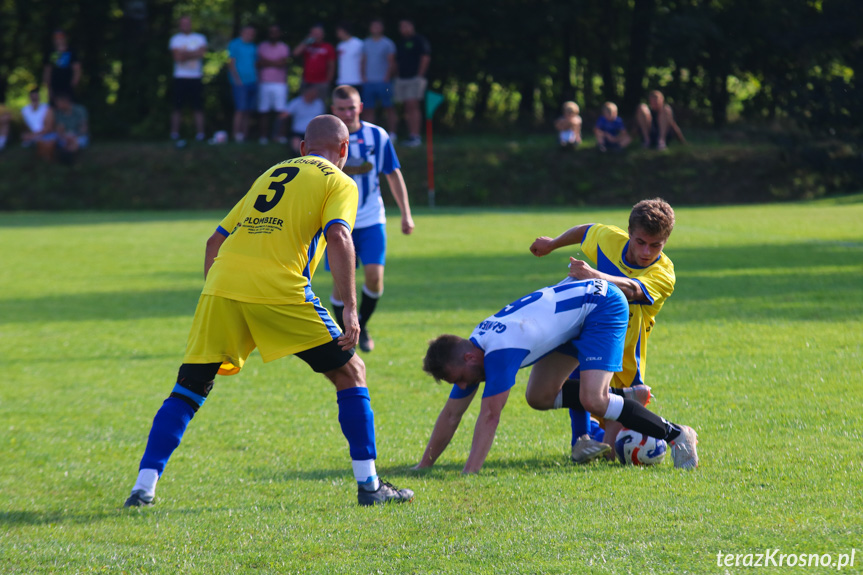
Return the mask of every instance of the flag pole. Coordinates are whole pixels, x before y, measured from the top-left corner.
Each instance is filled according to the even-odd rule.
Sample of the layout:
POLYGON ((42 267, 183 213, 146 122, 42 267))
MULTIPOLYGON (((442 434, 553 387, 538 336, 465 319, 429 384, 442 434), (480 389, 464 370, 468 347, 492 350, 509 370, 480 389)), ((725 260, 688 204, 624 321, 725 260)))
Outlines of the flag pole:
POLYGON ((425 103, 426 129, 427 147, 428 199, 429 207, 435 208, 435 194, 433 144, 433 124, 432 119, 435 111, 444 100, 443 95, 429 90, 426 94, 425 103))

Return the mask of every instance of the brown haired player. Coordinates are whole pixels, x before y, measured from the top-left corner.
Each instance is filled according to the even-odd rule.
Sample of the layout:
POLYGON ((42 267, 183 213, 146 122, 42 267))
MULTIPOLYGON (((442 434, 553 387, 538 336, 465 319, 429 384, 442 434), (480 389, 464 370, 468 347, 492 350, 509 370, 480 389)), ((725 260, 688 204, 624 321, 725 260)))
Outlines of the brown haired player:
MULTIPOLYGON (((529 248, 538 257, 544 256, 561 247, 580 244, 583 252, 596 263, 594 268, 584 261, 570 257, 570 275, 578 279, 604 279, 616 285, 622 291, 629 303, 630 318, 625 338, 623 358, 623 370, 615 374, 610 385, 614 388, 632 388, 634 392, 626 396, 638 399, 645 405, 649 400, 649 389, 645 386, 647 340, 655 324, 655 318, 674 289, 675 277, 673 262, 662 252, 675 224, 674 211, 668 203, 659 198, 640 201, 633 207, 629 219, 628 233, 615 226, 599 224, 582 224, 568 230, 556 238, 538 237, 529 248)), ((603 444, 589 437, 590 413, 570 409, 572 424, 572 460, 582 464, 610 451, 620 426, 608 421, 603 444)))

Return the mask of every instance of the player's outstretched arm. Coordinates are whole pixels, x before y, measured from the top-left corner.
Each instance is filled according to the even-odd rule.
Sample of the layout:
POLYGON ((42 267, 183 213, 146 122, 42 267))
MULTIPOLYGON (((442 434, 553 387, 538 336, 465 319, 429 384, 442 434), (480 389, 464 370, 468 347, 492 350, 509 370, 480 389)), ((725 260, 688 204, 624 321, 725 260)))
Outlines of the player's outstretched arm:
POLYGON ((540 257, 547 255, 556 249, 565 246, 579 244, 583 242, 586 232, 592 224, 582 224, 568 230, 556 238, 552 238, 544 236, 537 238, 530 247, 530 250, 535 256, 540 257))
POLYGON ((405 182, 401 172, 398 168, 389 174, 385 174, 390 190, 399 209, 402 217, 401 225, 403 234, 407 235, 412 233, 415 226, 412 219, 410 206, 405 182))
POLYGON ((599 271, 593 268, 586 262, 570 257, 569 271, 568 276, 578 280, 597 279, 602 279, 617 286, 623 293, 628 301, 638 301, 647 300, 639 283, 631 279, 624 277, 614 276, 599 271))
POLYGON ((479 472, 492 446, 503 408, 508 398, 509 390, 492 396, 483 398, 480 413, 476 423, 470 454, 462 472, 466 474, 479 472))
POLYGON ((205 280, 214 261, 217 256, 221 246, 227 238, 227 237, 217 231, 207 240, 205 252, 204 273, 205 280))
POLYGON ((338 341, 343 350, 349 350, 357 345, 360 331, 358 317, 355 278, 355 252, 350 232, 346 226, 338 223, 329 226, 326 235, 328 250, 328 257, 334 284, 344 303, 343 317, 345 329, 338 341))
POLYGON ((437 419, 428 444, 420 462, 412 468, 419 469, 431 467, 447 447, 459 425, 463 415, 476 395, 476 391, 466 398, 449 398, 437 419))

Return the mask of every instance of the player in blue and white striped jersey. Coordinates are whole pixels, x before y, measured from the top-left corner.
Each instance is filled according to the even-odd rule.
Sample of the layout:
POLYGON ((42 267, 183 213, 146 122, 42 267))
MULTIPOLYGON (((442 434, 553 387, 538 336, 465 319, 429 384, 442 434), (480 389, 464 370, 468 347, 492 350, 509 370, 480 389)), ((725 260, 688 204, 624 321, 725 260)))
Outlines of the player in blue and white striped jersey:
POLYGON ((629 312, 627 300, 618 287, 602 279, 578 281, 567 279, 559 284, 540 289, 513 302, 479 324, 468 339, 445 334, 431 341, 422 367, 437 380, 454 384, 449 398, 437 420, 423 458, 416 468, 431 467, 448 445, 481 382, 485 381, 480 414, 476 424, 471 451, 462 472, 479 472, 492 445, 501 414, 519 369, 532 365, 526 392, 527 404, 538 410, 565 408, 588 410, 643 434, 666 440, 671 444, 675 467, 692 468, 697 467, 696 434, 692 428, 669 422, 648 410, 637 401, 608 391, 614 371, 621 371, 624 340, 629 312), (581 382, 567 378, 578 365, 581 371, 581 382))
MULTIPOLYGON (((374 342, 368 334, 367 325, 383 292, 386 243, 385 212, 380 185, 380 175, 385 178, 401 213, 401 229, 403 234, 411 234, 414 228, 406 187, 395 150, 386 130, 378 126, 359 120, 363 107, 358 91, 351 86, 343 85, 336 88, 333 93, 332 112, 346 124, 350 133, 349 156, 343 171, 354 179, 358 187, 359 197, 356 222, 352 235, 356 250, 358 266, 362 262, 365 279, 359 313, 361 333, 359 346, 362 351, 369 352, 374 348, 374 342)), ((331 299, 336 318, 341 318, 342 300, 339 293, 334 289, 331 299)))

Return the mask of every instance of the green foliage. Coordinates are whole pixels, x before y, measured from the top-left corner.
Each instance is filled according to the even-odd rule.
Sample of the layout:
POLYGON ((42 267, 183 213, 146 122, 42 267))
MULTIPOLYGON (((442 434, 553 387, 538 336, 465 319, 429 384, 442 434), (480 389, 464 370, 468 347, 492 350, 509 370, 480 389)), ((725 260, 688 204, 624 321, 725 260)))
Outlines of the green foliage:
MULTIPOLYGON (((448 450, 432 470, 412 473, 448 392, 420 371, 427 340, 442 332, 464 333, 508 301, 562 278, 570 250, 537 260, 526 250, 536 235, 554 235, 582 221, 625 225, 627 209, 581 209, 417 212, 415 235, 401 237, 391 217, 387 288, 371 326, 379 347, 365 359, 377 427, 380 470, 384 477, 418 492, 414 504, 380 509, 359 509, 332 386, 294 358, 263 365, 255 353, 241 375, 219 379, 206 405, 196 416, 159 485, 157 506, 139 511, 120 509, 134 480, 152 417, 172 386, 201 284, 202 247, 223 212, 142 212, 0 215, 5 271, 0 277, 0 344, 5 351, 0 397, 0 494, 0 573, 78 573, 640 573, 717 574, 716 553, 850 553, 856 546, 859 570, 863 501, 861 477, 863 287, 860 281, 862 198, 834 201, 752 207, 680 208, 667 252, 676 264, 677 288, 661 314, 650 344, 648 380, 656 394, 653 410, 699 429, 700 470, 680 473, 669 464, 641 469, 603 463, 580 467, 568 463, 569 427, 566 413, 531 411, 521 396, 528 373, 522 372, 504 413, 497 438, 481 475, 461 477, 479 407, 472 405, 448 450)), ((314 279, 315 293, 328 294, 331 280, 322 270, 314 279)), ((836 573, 835 568, 814 568, 806 573, 836 573)))
MULTIPOLYGON (((361 37, 371 16, 383 16, 390 36, 396 37, 398 19, 409 14, 432 43, 431 88, 446 93, 447 105, 440 115, 451 130, 548 124, 563 101, 575 98, 586 112, 596 112, 604 100, 615 100, 628 121, 647 90, 661 87, 686 123, 723 127, 731 110, 732 119, 753 122, 780 120, 817 132, 835 130, 852 137, 859 135, 862 108, 858 86, 863 69, 863 14, 856 0, 808 2, 721 0, 541 0, 502 0, 497 2, 412 0, 404 2, 345 0, 338 3, 289 3, 270 0, 141 0, 70 2, 63 0, 0 1, 0 96, 20 107, 29 86, 41 80, 43 60, 53 28, 67 28, 81 55, 84 73, 79 96, 90 109, 95 133, 120 137, 164 137, 170 111, 169 83, 172 63, 166 46, 180 14, 191 14, 196 28, 208 36, 212 52, 206 57, 207 114, 210 130, 229 127, 230 93, 224 78, 224 48, 243 22, 262 28, 273 21, 282 24, 287 42, 295 47, 312 23, 323 22, 330 32, 341 19, 355 22, 361 37), (737 90, 736 78, 758 89, 737 90)), ((301 78, 299 62, 292 63, 289 82, 295 91, 301 78)))
MULTIPOLYGON (((632 204, 643 197, 661 194, 673 202, 687 204, 745 203, 820 197, 825 195, 860 191, 863 166, 858 147, 833 141, 816 142, 784 136, 769 140, 765 134, 728 131, 722 135, 690 133, 693 143, 687 147, 674 143, 666 154, 638 148, 637 144, 622 154, 599 154, 589 138, 578 151, 558 151, 553 133, 531 136, 506 134, 477 137, 453 136, 434 138, 437 206, 569 205, 632 204)), ((170 144, 104 143, 97 142, 71 167, 46 163, 35 157, 33 150, 14 148, 0 156, 0 210, 89 209, 228 209, 263 170, 287 158, 285 147, 253 144, 213 146, 193 143, 179 151, 170 144)), ((412 205, 427 205, 427 173, 425 149, 398 149, 412 205)), ((385 191, 385 202, 391 203, 391 196, 385 191)))

